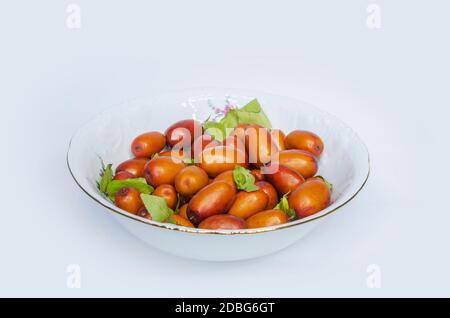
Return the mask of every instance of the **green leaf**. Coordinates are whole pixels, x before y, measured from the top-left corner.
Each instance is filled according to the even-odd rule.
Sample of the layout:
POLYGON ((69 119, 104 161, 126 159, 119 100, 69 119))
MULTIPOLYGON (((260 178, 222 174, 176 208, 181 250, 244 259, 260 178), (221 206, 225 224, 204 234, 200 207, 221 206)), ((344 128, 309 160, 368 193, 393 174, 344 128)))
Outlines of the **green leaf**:
POLYGON ((153 221, 164 222, 175 212, 167 206, 167 202, 164 198, 157 196, 142 193, 141 198, 143 202, 145 207, 150 214, 153 221))
POLYGON ((229 132, 234 128, 240 124, 252 124, 260 125, 267 128, 272 128, 271 122, 266 115, 263 110, 257 99, 254 99, 240 109, 234 109, 230 110, 224 118, 219 122, 207 120, 203 125, 206 131, 206 133, 212 136, 219 141, 223 141, 227 137, 229 132))
POLYGON ((220 122, 208 121, 203 124, 204 130, 205 128, 205 133, 212 136, 215 139, 221 142, 225 139, 226 135, 226 131, 225 126, 220 122))
POLYGON ((234 180, 239 190, 243 190, 247 192, 253 192, 259 190, 259 187, 255 185, 255 178, 251 173, 250 171, 241 166, 235 166, 237 167, 233 170, 233 174, 234 180))
POLYGON ((231 109, 227 114, 220 122, 223 126, 225 129, 225 133, 227 128, 230 129, 235 128, 239 123, 239 119, 238 114, 239 110, 235 109, 231 109))
POLYGON ((264 112, 260 104, 256 98, 241 108, 236 110, 238 121, 238 123, 252 124, 256 124, 271 129, 272 125, 269 119, 264 112))
POLYGON ((149 194, 153 193, 154 189, 151 185, 148 185, 145 179, 146 178, 131 178, 133 179, 119 180, 114 180, 112 181, 108 184, 106 192, 111 200, 115 200, 114 199, 117 193, 118 192, 123 188, 134 188, 138 190, 140 192, 145 194, 149 194))
POLYGON ((288 215, 289 219, 291 219, 295 217, 295 211, 289 207, 289 203, 287 197, 288 193, 281 198, 279 203, 276 205, 274 209, 276 209, 280 210, 284 212, 288 215))
POLYGON ((101 179, 98 183, 98 187, 101 193, 106 193, 108 184, 112 181, 113 177, 112 164, 108 164, 105 168, 102 163, 103 168, 104 167, 101 179))

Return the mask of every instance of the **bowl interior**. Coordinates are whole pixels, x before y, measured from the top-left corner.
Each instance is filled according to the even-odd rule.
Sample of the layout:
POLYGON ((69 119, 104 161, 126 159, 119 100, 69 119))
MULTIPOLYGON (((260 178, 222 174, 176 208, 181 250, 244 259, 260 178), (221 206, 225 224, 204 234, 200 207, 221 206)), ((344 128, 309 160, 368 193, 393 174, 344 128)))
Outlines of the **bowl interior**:
MULTIPOLYGON (((232 89, 218 89, 206 88, 204 89, 192 89, 168 93, 155 97, 130 101, 104 111, 79 129, 72 139, 68 154, 68 166, 75 180, 84 191, 98 202, 111 210, 139 221, 162 227, 190 232, 221 233, 237 232, 242 233, 258 232, 264 230, 214 231, 182 228, 172 224, 164 224, 142 219, 117 208, 97 190, 96 184, 101 166, 101 159, 106 163, 113 163, 114 167, 123 161, 132 157, 130 150, 130 144, 134 137, 146 131, 165 131, 168 126, 181 119, 192 118, 203 121, 214 113, 212 107, 222 108, 228 103, 241 107, 254 98, 258 98, 264 110, 272 122, 274 128, 280 128, 286 133, 296 129, 311 130, 324 140, 325 150, 320 158, 318 174, 323 176, 333 184, 332 205, 319 213, 308 218, 292 222, 287 225, 300 224, 325 215, 346 203, 362 188, 368 176, 369 170, 369 161, 367 149, 357 135, 347 126, 337 118, 301 101, 285 97, 265 93, 232 89)), ((283 228, 287 224, 271 228, 283 228)))

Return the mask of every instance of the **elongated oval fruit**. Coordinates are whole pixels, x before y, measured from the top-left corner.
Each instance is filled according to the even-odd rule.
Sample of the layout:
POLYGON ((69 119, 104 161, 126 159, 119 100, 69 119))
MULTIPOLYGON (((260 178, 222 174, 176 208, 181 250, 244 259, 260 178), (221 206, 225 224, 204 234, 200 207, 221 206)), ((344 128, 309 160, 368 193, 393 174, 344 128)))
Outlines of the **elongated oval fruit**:
POLYGON ((299 130, 295 130, 290 133, 286 138, 286 147, 289 149, 293 149, 304 150, 309 152, 316 156, 320 156, 324 149, 324 144, 320 137, 313 133, 309 131, 299 130))
POLYGON ((194 142, 192 148, 192 157, 194 158, 198 158, 198 157, 205 149, 213 147, 220 146, 221 144, 219 141, 215 140, 212 136, 206 135, 202 135, 198 137, 197 137, 194 142))
POLYGON ((208 175, 204 170, 199 167, 195 166, 187 166, 180 171, 177 175, 175 179, 175 186, 178 193, 187 198, 191 197, 201 189, 205 187, 209 183, 209 179, 208 175))
POLYGON ((134 175, 126 171, 121 171, 114 175, 113 181, 114 180, 125 180, 129 179, 136 178, 134 175))
POLYGON ((257 190, 259 191, 249 192, 241 191, 236 195, 235 200, 228 213, 231 215, 234 215, 243 219, 246 219, 252 215, 259 212, 265 210, 268 202, 268 197, 263 190, 257 190))
POLYGON ((120 164, 116 169, 116 175, 120 172, 125 171, 131 174, 136 178, 144 176, 143 175, 143 171, 145 166, 149 161, 148 159, 144 158, 134 158, 125 161, 120 164))
POLYGON ((239 138, 240 137, 233 135, 231 135, 224 139, 224 140, 222 143, 224 146, 233 147, 238 149, 244 152, 246 151, 245 144, 245 142, 239 138))
POLYGON ((268 210, 257 213, 246 220, 247 228, 260 228, 274 226, 287 223, 288 219, 287 214, 280 210, 268 210))
POLYGON ((286 146, 285 141, 286 137, 284 133, 279 129, 272 129, 271 132, 271 136, 274 143, 280 152, 281 151, 286 150, 286 146))
POLYGON ((213 182, 217 182, 220 181, 228 183, 233 189, 236 194, 238 190, 236 184, 234 180, 233 170, 228 170, 230 171, 226 171, 220 174, 216 177, 214 178, 213 182))
POLYGON ((174 214, 169 217, 168 221, 171 223, 182 226, 192 228, 194 228, 194 225, 188 220, 179 215, 174 214))
POLYGON ((273 158, 273 162, 279 162, 279 164, 289 167, 301 174, 305 179, 309 178, 313 176, 317 173, 318 169, 318 164, 316 158, 310 153, 306 151, 302 150, 291 149, 291 150, 280 151, 279 153, 275 154, 273 158))
POLYGON ((190 160, 191 158, 190 153, 190 149, 185 150, 181 149, 172 149, 174 150, 169 150, 161 152, 158 155, 161 157, 170 157, 174 159, 182 160, 183 161, 190 160))
POLYGON ((273 185, 268 182, 264 181, 259 181, 254 184, 257 186, 267 195, 268 199, 267 204, 265 208, 267 210, 273 209, 278 203, 279 199, 277 191, 274 187, 273 185))
POLYGON ((169 208, 174 209, 176 206, 178 200, 177 193, 175 189, 172 185, 166 184, 164 184, 159 186, 154 190, 153 195, 161 197, 165 199, 169 208))
POLYGON ((205 170, 210 177, 215 177, 224 172, 229 170, 233 170, 238 165, 248 168, 248 159, 245 153, 235 148, 223 146, 218 146, 205 149, 198 160, 199 162, 199 166, 204 170, 205 170))
MULTIPOLYGON (((246 130, 247 128, 252 126, 253 125, 242 123, 236 126, 230 134, 231 137, 236 137, 242 141, 245 145, 245 140, 246 130)), ((259 126, 257 127, 263 127, 261 126, 257 125, 259 126)))
POLYGON ((152 132, 148 132, 140 135, 135 138, 132 143, 131 148, 132 153, 137 157, 149 158, 155 154, 159 152, 165 147, 166 143, 166 139, 164 135, 158 132, 154 131, 152 132))
POLYGON ((277 169, 273 169, 277 172, 269 174, 265 174, 266 179, 276 188, 280 195, 284 195, 293 191, 300 185, 306 181, 303 176, 296 171, 286 166, 279 165, 277 169))
POLYGON ((144 170, 144 176, 147 182, 152 186, 157 187, 161 185, 166 184, 174 185, 176 176, 186 165, 181 161, 177 159, 169 157, 158 157, 151 160, 145 165, 144 170))
POLYGON ((173 147, 182 143, 184 147, 190 146, 197 137, 203 135, 203 129, 201 123, 195 120, 191 119, 182 120, 171 125, 165 132, 167 145, 173 147))
POLYGON ((249 163, 253 164, 258 167, 259 167, 271 161, 272 155, 279 151, 272 139, 269 129, 263 127, 255 126, 251 126, 246 128, 245 133, 245 142, 246 148, 249 158, 249 163))
POLYGON ((244 220, 238 217, 231 215, 216 215, 210 217, 206 219, 200 223, 199 228, 203 229, 220 230, 231 230, 244 229, 246 228, 246 224, 244 220))
POLYGON ((298 218, 304 218, 314 214, 326 208, 330 205, 331 199, 331 192, 329 188, 326 183, 321 180, 315 179, 311 179, 300 186, 294 191, 290 195, 288 200, 290 208, 294 209, 298 218))
POLYGON ((120 208, 128 212, 133 214, 137 214, 139 210, 143 205, 143 203, 140 197, 140 192, 134 188, 121 188, 123 189, 119 190, 115 197, 115 204, 120 208))
POLYGON ((223 214, 227 212, 233 203, 235 195, 234 190, 230 185, 224 182, 213 182, 198 192, 189 202, 187 213, 188 218, 193 224, 197 225, 202 221, 207 218, 214 215, 223 214))

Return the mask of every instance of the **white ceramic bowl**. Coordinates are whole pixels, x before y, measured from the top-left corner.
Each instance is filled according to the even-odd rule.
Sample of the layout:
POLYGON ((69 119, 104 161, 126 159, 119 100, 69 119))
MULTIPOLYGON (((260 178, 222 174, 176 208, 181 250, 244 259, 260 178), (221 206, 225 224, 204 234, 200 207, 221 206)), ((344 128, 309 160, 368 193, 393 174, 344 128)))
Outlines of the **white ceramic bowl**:
POLYGON ((306 103, 290 98, 258 92, 233 89, 202 88, 177 91, 146 99, 127 102, 119 106, 111 108, 98 115, 79 129, 72 139, 69 147, 67 159, 70 172, 77 183, 85 193, 101 205, 131 233, 150 245, 169 253, 189 258, 214 261, 229 261, 255 258, 281 250, 297 241, 318 225, 325 216, 344 207, 362 189, 369 175, 369 157, 367 149, 356 133, 337 118, 306 103), (324 141, 325 149, 320 159, 318 174, 326 177, 334 186, 332 198, 333 202, 328 208, 313 216, 278 226, 258 229, 236 230, 204 230, 187 228, 175 225, 155 222, 140 218, 118 208, 98 191, 96 185, 101 165, 100 157, 106 163, 118 164, 131 157, 130 144, 134 137, 143 132, 152 130, 163 131, 172 123, 185 118, 204 120, 211 114, 211 105, 222 107, 227 99, 241 107, 253 98, 258 98, 274 127, 282 128, 286 132, 296 129, 310 130, 318 134, 324 141))

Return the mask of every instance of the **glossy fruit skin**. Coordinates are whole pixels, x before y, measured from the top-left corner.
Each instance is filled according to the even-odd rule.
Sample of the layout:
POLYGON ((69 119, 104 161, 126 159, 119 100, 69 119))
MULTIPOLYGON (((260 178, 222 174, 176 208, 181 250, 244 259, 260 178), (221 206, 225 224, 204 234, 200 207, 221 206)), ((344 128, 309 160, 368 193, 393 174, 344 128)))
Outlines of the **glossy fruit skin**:
POLYGON ((260 167, 265 164, 271 161, 273 154, 278 152, 278 149, 275 144, 272 140, 271 134, 269 129, 262 127, 253 125, 246 128, 245 133, 245 144, 246 148, 249 158, 249 163, 253 164, 257 167, 260 167))
POLYGON ((170 157, 174 159, 182 160, 183 161, 191 159, 190 152, 189 148, 185 151, 181 149, 175 149, 173 150, 169 150, 161 152, 158 155, 161 157, 170 157))
POLYGON ((169 208, 174 209, 176 206, 178 200, 177 193, 175 189, 172 185, 166 184, 164 184, 157 187, 152 194, 153 195, 161 197, 165 199, 169 208))
POLYGON ((185 204, 181 206, 179 210, 179 215, 184 218, 187 219, 188 219, 187 212, 188 204, 185 204))
POLYGON ((286 166, 280 165, 279 166, 276 172, 272 174, 266 174, 265 176, 268 181, 275 187, 280 195, 284 195, 293 191, 300 185, 306 181, 303 176, 296 171, 286 166))
POLYGON ((234 180, 233 171, 234 170, 228 170, 230 171, 226 171, 217 176, 213 181, 214 182, 216 182, 221 181, 229 184, 233 189, 235 194, 236 194, 238 190, 236 184, 234 180))
POLYGON ((242 140, 237 136, 235 136, 231 135, 224 139, 222 143, 224 146, 233 147, 245 152, 246 151, 245 144, 244 140, 246 139, 242 140))
POLYGON ((285 142, 286 136, 283 131, 282 131, 279 129, 272 129, 271 131, 271 135, 272 139, 276 146, 279 151, 287 150, 285 142))
POLYGON ((316 158, 310 153, 306 151, 302 150, 291 149, 291 150, 280 151, 279 153, 274 156, 274 161, 278 162, 282 165, 287 166, 295 170, 302 175, 305 179, 309 178, 313 176, 317 173, 318 169, 318 164, 316 158))
POLYGON ((115 199, 115 204, 120 208, 130 213, 135 214, 136 214, 143 205, 143 203, 140 197, 140 192, 134 188, 123 188, 117 192, 115 199))
POLYGON ((238 165, 248 168, 248 159, 245 153, 237 149, 231 147, 219 146, 216 147, 212 147, 204 150, 201 155, 199 159, 199 166, 204 170, 205 170, 210 177, 215 177, 224 172, 230 170, 232 170, 238 165))
POLYGON ((287 223, 288 222, 288 218, 286 213, 280 210, 268 210, 257 213, 246 220, 247 228, 260 228, 274 226, 287 223))
POLYGON ((195 227, 190 221, 186 219, 179 215, 174 214, 169 217, 169 221, 176 224, 176 225, 188 227, 193 228, 195 227))
POLYGON ((206 219, 200 223, 199 228, 203 229, 218 230, 233 230, 244 229, 246 228, 246 224, 244 220, 238 217, 231 215, 225 214, 227 215, 218 215, 212 216, 206 219))
POLYGON ((266 209, 269 197, 261 190, 257 190, 259 191, 249 192, 241 191, 236 195, 235 200, 228 213, 241 218, 246 219, 255 214, 266 209))
POLYGON ((228 183, 222 182, 214 182, 201 190, 190 200, 187 211, 188 218, 193 224, 197 225, 208 217, 219 214, 223 214, 227 212, 233 203, 235 195, 234 190, 228 183))
POLYGON ((180 160, 174 158, 168 157, 158 157, 151 160, 145 165, 143 174, 147 182, 154 187, 157 187, 161 185, 166 184, 174 185, 176 176, 186 165, 180 160))
POLYGON ((154 131, 152 132, 148 132, 140 135, 136 137, 133 141, 131 146, 131 150, 135 157, 145 158, 149 158, 156 153, 160 152, 164 148, 166 144, 166 139, 164 135, 158 132, 154 131))
POLYGON ((134 178, 143 177, 143 171, 145 166, 149 161, 148 159, 144 158, 134 158, 125 161, 120 164, 116 169, 115 173, 117 174, 122 171, 126 171, 134 176, 134 178))
POLYGON ((202 135, 198 137, 197 137, 194 142, 192 148, 192 158, 198 158, 205 149, 213 147, 220 146, 221 144, 219 141, 215 140, 212 136, 206 135, 202 135))
POLYGON ((126 171, 121 171, 114 175, 113 181, 114 180, 125 180, 129 179, 136 178, 134 175, 126 171))
POLYGON ((251 174, 255 177, 255 181, 257 182, 259 181, 263 181, 265 180, 265 176, 262 173, 260 169, 255 169, 251 171, 251 174))
MULTIPOLYGON (((246 129, 252 125, 248 124, 243 124, 241 123, 236 126, 230 134, 230 136, 235 137, 236 137, 242 141, 244 144, 245 142, 246 129)), ((259 127, 261 127, 260 125, 259 127)))
POLYGON ((307 151, 318 157, 321 155, 324 149, 324 144, 320 137, 313 133, 309 131, 299 130, 295 130, 288 134, 286 138, 286 145, 287 149, 295 149, 307 151))
POLYGON ((304 218, 314 214, 326 208, 330 205, 331 201, 331 192, 327 185, 323 181, 315 179, 317 180, 310 180, 304 183, 293 192, 289 197, 289 206, 294 209, 298 218, 304 218))
POLYGON ((264 181, 259 181, 254 184, 257 186, 267 195, 268 199, 267 206, 266 204, 265 210, 269 210, 274 208, 278 203, 279 199, 277 191, 273 185, 268 182, 264 181))
POLYGON ((175 187, 178 193, 187 198, 191 197, 201 189, 205 187, 209 182, 209 178, 207 173, 202 169, 196 166, 187 166, 180 171, 177 175, 175 179, 175 187))
POLYGON ((192 119, 188 119, 186 120, 182 120, 171 125, 165 132, 167 145, 173 147, 182 141, 183 147, 190 146, 197 137, 203 134, 203 129, 201 123, 192 119))
POLYGON ((145 207, 146 206, 142 206, 138 211, 136 214, 136 215, 149 220, 152 220, 150 213, 149 213, 145 207))

